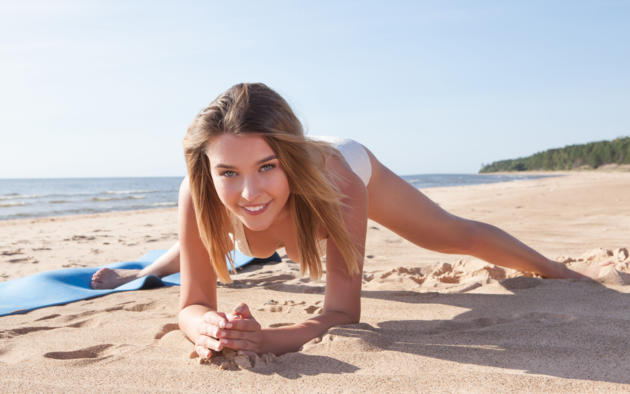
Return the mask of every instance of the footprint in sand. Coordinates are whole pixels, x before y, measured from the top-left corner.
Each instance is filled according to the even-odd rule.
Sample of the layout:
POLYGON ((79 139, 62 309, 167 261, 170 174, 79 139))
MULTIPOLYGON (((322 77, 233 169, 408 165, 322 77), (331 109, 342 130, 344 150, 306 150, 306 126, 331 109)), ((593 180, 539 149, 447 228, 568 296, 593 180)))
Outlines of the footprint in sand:
POLYGON ((175 233, 162 233, 160 239, 163 240, 168 240, 177 239, 178 235, 175 233))
POLYGON ((3 256, 11 256, 20 254, 24 254, 23 253, 22 249, 17 249, 13 250, 4 251, 0 254, 3 256))
POLYGON ((11 263, 28 263, 35 264, 39 263, 39 261, 33 257, 29 256, 26 256, 28 257, 9 259, 8 262, 11 263))
POLYGON ((141 312, 150 310, 154 309, 155 303, 156 302, 147 302, 149 303, 137 304, 136 304, 124 307, 123 310, 133 312, 141 312))
POLYGON ((80 242, 91 241, 97 239, 93 236, 75 235, 70 238, 66 238, 62 240, 67 241, 76 241, 80 242))
POLYGON ((52 319, 58 317, 62 315, 58 314, 51 314, 37 319, 34 321, 39 321, 52 319))
POLYGON ((84 359, 104 359, 103 354, 105 351, 113 346, 112 344, 103 344, 81 349, 72 351, 58 352, 49 352, 44 354, 44 357, 54 359, 61 360, 84 359))
POLYGON ((6 330, 0 330, 0 338, 13 338, 17 336, 20 336, 39 331, 45 331, 55 329, 60 327, 44 326, 40 326, 38 327, 24 327, 6 330))
MULTIPOLYGON (((62 315, 56 315, 47 316, 43 318, 39 319, 42 320, 49 319, 58 317, 60 318, 59 320, 66 323, 71 322, 72 322, 78 319, 83 318, 94 315, 94 314, 98 313, 98 311, 90 310, 80 313, 76 314, 62 315)), ((86 304, 83 305, 87 305, 87 302, 86 304)))
POLYGON ((109 312, 118 311, 122 310, 130 312, 141 312, 150 310, 154 309, 156 304, 155 302, 141 303, 137 303, 134 301, 127 301, 112 307, 107 308, 102 312, 109 312))
POLYGON ((62 267, 65 268, 69 268, 78 267, 82 268, 88 266, 85 264, 83 264, 75 262, 72 262, 68 264, 63 264, 62 267))

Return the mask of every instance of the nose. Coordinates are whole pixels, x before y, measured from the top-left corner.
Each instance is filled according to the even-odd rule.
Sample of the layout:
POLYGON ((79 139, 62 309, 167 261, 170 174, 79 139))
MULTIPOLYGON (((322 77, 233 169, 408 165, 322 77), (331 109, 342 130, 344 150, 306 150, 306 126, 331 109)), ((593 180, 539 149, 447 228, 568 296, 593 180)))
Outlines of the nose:
POLYGON ((241 193, 242 198, 248 201, 255 201, 257 197, 261 194, 261 190, 258 181, 255 176, 249 176, 244 178, 243 187, 241 193))

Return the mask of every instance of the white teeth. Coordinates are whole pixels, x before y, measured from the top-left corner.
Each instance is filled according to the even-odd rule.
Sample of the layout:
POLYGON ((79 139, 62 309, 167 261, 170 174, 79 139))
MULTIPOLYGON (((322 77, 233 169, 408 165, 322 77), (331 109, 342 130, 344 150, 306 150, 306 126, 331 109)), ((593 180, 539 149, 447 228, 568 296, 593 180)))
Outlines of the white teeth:
POLYGON ((265 206, 265 204, 257 206, 243 207, 243 208, 248 211, 253 212, 259 211, 263 209, 265 206))

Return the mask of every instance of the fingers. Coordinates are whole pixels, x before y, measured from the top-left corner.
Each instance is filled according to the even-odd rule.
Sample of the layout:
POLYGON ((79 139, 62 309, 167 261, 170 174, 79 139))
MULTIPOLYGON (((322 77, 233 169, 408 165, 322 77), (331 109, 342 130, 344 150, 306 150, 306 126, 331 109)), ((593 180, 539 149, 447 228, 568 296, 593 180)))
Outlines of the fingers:
POLYGON ((208 358, 212 355, 212 350, 219 352, 225 348, 256 352, 260 346, 260 336, 255 333, 240 331, 230 330, 222 333, 224 336, 218 339, 205 335, 200 336, 195 346, 195 350, 200 357, 204 358, 208 358))
POLYGON ((201 359, 208 359, 211 357, 211 353, 212 354, 210 350, 200 345, 195 345, 194 350, 201 359))
POLYGON ((216 339, 243 339, 255 341, 260 336, 260 331, 258 330, 244 331, 246 330, 235 330, 223 329, 218 331, 216 339))
POLYGON ((245 303, 242 303, 238 305, 233 309, 233 314, 242 316, 244 318, 253 318, 249 308, 245 303))
POLYGON ((228 321, 225 327, 225 331, 235 330, 246 331, 259 331, 261 328, 260 324, 256 320, 252 318, 245 319, 236 319, 228 321))
POLYGON ((218 327, 221 328, 225 327, 228 320, 224 312, 218 312, 212 311, 204 314, 203 319, 204 322, 218 327))
POLYGON ((195 350, 198 355, 202 358, 209 358, 212 354, 212 350, 216 351, 220 351, 225 347, 218 339, 212 338, 208 336, 203 335, 200 336, 195 345, 195 350))
POLYGON ((232 313, 226 314, 221 312, 211 311, 204 314, 203 319, 199 327, 199 338, 195 346, 195 350, 200 357, 207 358, 211 356, 212 350, 216 351, 220 351, 224 348, 230 348, 235 350, 257 352, 260 347, 262 338, 260 325, 253 317, 247 305, 243 303, 233 309, 232 313))

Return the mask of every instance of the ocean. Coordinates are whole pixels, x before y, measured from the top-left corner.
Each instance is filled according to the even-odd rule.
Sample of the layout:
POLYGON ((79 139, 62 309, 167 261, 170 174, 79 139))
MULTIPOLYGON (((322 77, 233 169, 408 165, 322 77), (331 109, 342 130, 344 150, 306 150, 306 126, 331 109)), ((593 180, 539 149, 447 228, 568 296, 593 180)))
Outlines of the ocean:
MULTIPOLYGON (((178 188, 183 177, 145 177, 143 178, 78 178, 56 179, 0 179, 0 220, 96 213, 118 211, 173 207, 177 205, 178 188)), ((542 175, 440 174, 419 174, 402 176, 413 185, 421 189, 435 187, 494 183, 546 177, 542 175)))

